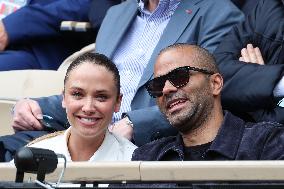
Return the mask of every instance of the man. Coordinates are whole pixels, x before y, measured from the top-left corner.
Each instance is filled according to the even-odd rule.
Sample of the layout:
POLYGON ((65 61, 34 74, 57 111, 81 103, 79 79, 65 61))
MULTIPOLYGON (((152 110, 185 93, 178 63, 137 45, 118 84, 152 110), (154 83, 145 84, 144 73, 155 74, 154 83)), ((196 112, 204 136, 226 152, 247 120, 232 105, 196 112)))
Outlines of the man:
POLYGON ((227 111, 222 111, 221 100, 221 92, 223 84, 223 80, 218 70, 213 56, 206 50, 197 46, 184 44, 176 44, 162 50, 157 59, 154 70, 154 78, 146 84, 149 94, 157 99, 157 103, 160 109, 167 118, 173 127, 177 128, 179 132, 178 136, 167 137, 154 141, 139 148, 134 151, 132 160, 162 161, 183 160, 267 160, 284 159, 284 128, 281 124, 270 122, 250 123, 244 121, 227 111))
MULTIPOLYGON (((172 129, 167 121, 158 109, 153 98, 152 100, 143 86, 153 74, 153 66, 156 56, 161 49, 171 44, 178 42, 185 42, 199 45, 213 52, 224 35, 230 30, 231 26, 237 23, 243 19, 242 13, 229 0, 193 0, 189 1, 185 0, 157 0, 141 1, 129 0, 111 8, 108 12, 99 31, 96 41, 96 51, 106 55, 114 61, 120 72, 122 85, 121 89, 124 96, 120 112, 114 115, 114 121, 120 120, 112 127, 112 131, 120 133, 130 139, 133 137, 136 145, 141 145, 170 132, 175 133, 176 131, 172 129), (122 113, 127 113, 127 118, 121 118, 122 113), (220 14, 220 7, 224 10, 220 14)), ((15 110, 13 126, 15 130, 42 130, 43 128, 39 120, 42 119, 42 114, 46 114, 52 117, 65 128, 66 118, 62 116, 65 112, 60 108, 61 96, 54 96, 52 97, 38 99, 37 102, 32 100, 23 100, 17 103, 15 110)))
POLYGON ((97 31, 108 8, 113 5, 120 3, 120 0, 112 0, 93 2, 90 0, 47 0, 43 1, 37 0, 27 0, 26 5, 7 16, 0 21, 0 51, 2 51, 0 55, 0 71, 27 69, 57 69, 66 57, 90 43, 95 39, 97 31), (60 31, 60 25, 63 20, 82 21, 92 21, 92 27, 94 31, 91 33, 80 33, 60 31), (99 9, 96 15, 89 15, 95 17, 91 19, 88 18, 88 13, 92 3, 99 9))
POLYGON ((284 81, 283 77, 284 69, 284 57, 283 40, 284 34, 283 29, 284 11, 284 2, 279 0, 260 0, 244 22, 234 27, 220 44, 214 53, 219 68, 224 78, 225 83, 222 94, 222 101, 223 107, 240 116, 245 119, 253 121, 275 121, 284 124, 284 108, 280 101, 284 96, 284 81))

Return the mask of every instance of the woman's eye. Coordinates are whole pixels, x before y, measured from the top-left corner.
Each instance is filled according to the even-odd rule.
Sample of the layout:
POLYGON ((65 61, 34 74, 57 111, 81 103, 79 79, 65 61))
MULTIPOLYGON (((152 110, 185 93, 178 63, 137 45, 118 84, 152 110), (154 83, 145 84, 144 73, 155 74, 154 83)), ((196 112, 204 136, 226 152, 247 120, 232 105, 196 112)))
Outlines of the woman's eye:
POLYGON ((83 95, 79 92, 72 92, 72 96, 76 97, 77 98, 82 96, 83 95))
POLYGON ((100 95, 96 97, 98 100, 99 101, 104 101, 108 99, 109 98, 105 95, 100 95))

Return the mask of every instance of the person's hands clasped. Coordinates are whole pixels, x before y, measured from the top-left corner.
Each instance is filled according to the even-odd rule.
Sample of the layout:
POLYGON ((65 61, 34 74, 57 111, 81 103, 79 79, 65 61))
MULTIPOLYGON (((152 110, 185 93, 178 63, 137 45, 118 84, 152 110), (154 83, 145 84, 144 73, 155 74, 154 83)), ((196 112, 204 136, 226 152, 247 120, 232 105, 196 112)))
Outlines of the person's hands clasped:
POLYGON ((252 44, 247 44, 247 47, 242 49, 241 52, 241 57, 238 59, 241 61, 249 63, 254 63, 262 65, 264 65, 264 61, 261 53, 259 48, 257 47, 254 48, 252 44))
POLYGON ((7 47, 8 43, 8 35, 6 31, 5 27, 2 21, 0 21, 0 51, 2 51, 7 47))
POLYGON ((21 99, 23 100, 19 100, 14 107, 13 118, 12 122, 12 126, 15 131, 32 130, 41 130, 44 128, 43 127, 40 121, 43 117, 42 114, 41 109, 39 105, 36 101, 29 99, 21 99))
POLYGON ((116 122, 109 127, 109 131, 113 133, 124 137, 128 139, 129 140, 131 140, 133 135, 133 127, 127 122, 127 118, 124 118, 116 122))

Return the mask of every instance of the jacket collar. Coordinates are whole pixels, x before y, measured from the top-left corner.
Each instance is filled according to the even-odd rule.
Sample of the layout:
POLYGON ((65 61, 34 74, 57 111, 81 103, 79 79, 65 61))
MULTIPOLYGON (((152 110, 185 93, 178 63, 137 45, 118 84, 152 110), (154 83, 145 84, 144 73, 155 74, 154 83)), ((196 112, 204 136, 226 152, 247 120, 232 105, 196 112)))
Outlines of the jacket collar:
MULTIPOLYGON (((208 160, 215 160, 211 158, 221 156, 226 158, 223 159, 234 160, 237 153, 240 142, 241 141, 245 126, 245 122, 239 118, 227 111, 225 111, 224 121, 223 122, 220 129, 219 130, 216 137, 212 143, 212 144, 205 154, 205 159, 208 160)), ((182 138, 180 134, 178 134, 175 139, 175 140, 169 143, 165 146, 161 150, 162 153, 158 156, 157 160, 160 160, 169 153, 174 152, 178 154, 179 160, 183 160, 184 158, 183 147, 184 146, 182 138)))
MULTIPOLYGON (((149 63, 145 69, 144 74, 140 80, 138 88, 144 85, 151 77, 156 57, 160 50, 168 46, 177 42, 180 37, 184 32, 186 28, 197 13, 200 9, 199 2, 204 0, 181 0, 177 8, 171 18, 161 37, 150 58, 149 63), (187 8, 191 10, 191 15, 186 12, 187 8)), ((122 5, 118 5, 120 9, 116 9, 114 16, 121 19, 115 20, 115 27, 112 28, 112 32, 108 36, 103 38, 104 44, 109 44, 102 47, 105 48, 98 51, 99 52, 104 52, 105 56, 112 57, 114 52, 125 34, 132 25, 133 21, 137 16, 138 12, 138 2, 133 0, 129 0, 123 3, 123 8, 122 5)))
POLYGON ((218 153, 232 160, 235 159, 236 154, 244 131, 245 126, 245 122, 241 119, 235 116, 226 110, 225 113, 224 120, 220 129, 219 130, 215 139, 207 152, 206 156, 207 156, 211 153, 218 153))
POLYGON ((154 49, 148 64, 147 65, 138 86, 138 88, 142 87, 151 77, 153 74, 153 70, 155 61, 157 56, 161 49, 162 49, 177 42, 193 19, 198 12, 200 8, 199 2, 204 0, 181 0, 177 8, 168 23, 157 45, 154 49), (189 14, 185 11, 189 9, 190 9, 191 13, 189 14))

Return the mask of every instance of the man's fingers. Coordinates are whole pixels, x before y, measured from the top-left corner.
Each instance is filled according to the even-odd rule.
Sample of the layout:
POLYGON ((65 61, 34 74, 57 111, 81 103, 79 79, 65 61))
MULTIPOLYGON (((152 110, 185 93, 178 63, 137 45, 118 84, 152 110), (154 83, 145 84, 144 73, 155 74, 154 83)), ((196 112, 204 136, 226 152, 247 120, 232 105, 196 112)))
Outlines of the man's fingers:
POLYGON ((36 130, 42 130, 43 128, 43 127, 40 121, 39 120, 43 119, 43 118, 42 114, 41 109, 37 102, 33 101, 32 101, 31 105, 30 103, 31 112, 33 116, 31 116, 27 117, 28 120, 32 127, 36 130))
POLYGON ((33 127, 29 126, 31 127, 25 126, 23 126, 17 123, 18 122, 13 122, 13 125, 12 126, 15 131, 21 131, 30 130, 34 130, 33 127))
POLYGON ((247 49, 245 48, 244 47, 241 51, 241 57, 242 57, 244 62, 250 62, 250 61, 247 49))
POLYGON ((13 125, 12 125, 14 129, 19 130, 19 129, 24 130, 41 130, 42 128, 42 126, 40 122, 30 113, 22 114, 24 113, 20 112, 18 114, 13 117, 13 125))
POLYGON ((248 62, 254 63, 258 63, 257 60, 257 59, 254 48, 252 45, 253 44, 248 44, 247 46, 247 50, 249 58, 250 61, 248 62))
POLYGON ((113 132, 115 124, 114 122, 113 124, 111 124, 108 128, 109 131, 112 132, 113 132))
POLYGON ((132 140, 131 139, 133 135, 133 128, 126 123, 125 118, 124 118, 119 121, 113 124, 109 129, 112 133, 122 136, 128 139, 128 140, 132 140))
POLYGON ((22 99, 16 103, 14 110, 13 121, 12 126, 14 130, 39 130, 43 129, 43 127, 40 122, 39 119, 42 119, 42 115, 40 107, 36 101, 28 99, 22 99))
POLYGON ((264 61, 260 50, 258 47, 254 48, 252 44, 247 44, 247 47, 242 49, 241 52, 241 57, 239 57, 239 60, 245 62, 250 63, 254 63, 262 65, 264 65, 264 61))
POLYGON ((255 50, 255 52, 258 64, 263 65, 264 65, 264 61, 261 53, 259 48, 257 47, 253 50, 255 50))
POLYGON ((34 101, 31 101, 30 106, 31 111, 35 118, 36 117, 38 119, 43 119, 43 117, 41 109, 38 103, 34 101))

